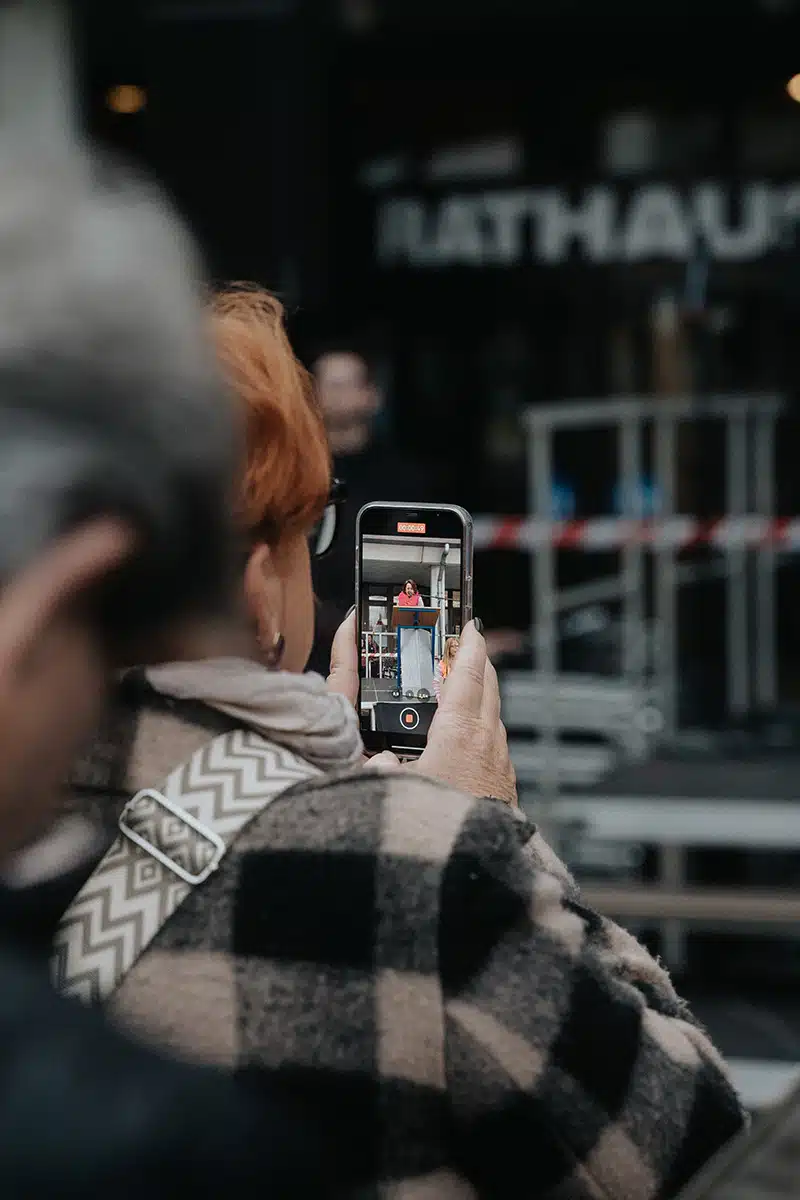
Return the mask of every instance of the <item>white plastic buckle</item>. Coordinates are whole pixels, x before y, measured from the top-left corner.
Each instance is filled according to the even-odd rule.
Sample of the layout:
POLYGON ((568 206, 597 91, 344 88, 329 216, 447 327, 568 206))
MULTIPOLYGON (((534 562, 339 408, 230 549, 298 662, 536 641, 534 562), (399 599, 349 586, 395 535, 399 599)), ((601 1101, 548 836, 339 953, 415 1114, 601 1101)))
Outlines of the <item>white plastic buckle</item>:
POLYGON ((217 870, 226 851, 226 845, 216 832, 208 828, 162 794, 154 789, 144 789, 136 794, 125 807, 119 821, 119 829, 122 834, 190 886, 197 886, 206 880, 217 870), (141 799, 151 799, 190 828, 214 847, 214 853, 208 864, 197 874, 190 873, 161 850, 139 834, 126 823, 126 817, 141 799))

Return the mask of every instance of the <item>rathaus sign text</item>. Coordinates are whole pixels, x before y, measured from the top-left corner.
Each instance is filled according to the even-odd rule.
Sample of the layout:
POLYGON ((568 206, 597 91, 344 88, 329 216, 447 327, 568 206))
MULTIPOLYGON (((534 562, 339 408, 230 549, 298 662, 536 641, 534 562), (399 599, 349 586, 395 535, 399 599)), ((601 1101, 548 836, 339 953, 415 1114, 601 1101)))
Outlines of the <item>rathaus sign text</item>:
POLYGON ((381 202, 377 215, 376 252, 381 264, 412 267, 506 267, 532 264, 557 265, 576 255, 597 265, 662 259, 683 260, 691 255, 700 232, 711 256, 720 261, 743 262, 760 258, 777 245, 789 224, 800 217, 800 182, 778 185, 759 182, 730 186, 709 182, 683 189, 664 183, 650 183, 622 192, 609 185, 592 186, 575 196, 557 188, 523 188, 454 195, 431 200, 414 197, 390 197, 381 202))

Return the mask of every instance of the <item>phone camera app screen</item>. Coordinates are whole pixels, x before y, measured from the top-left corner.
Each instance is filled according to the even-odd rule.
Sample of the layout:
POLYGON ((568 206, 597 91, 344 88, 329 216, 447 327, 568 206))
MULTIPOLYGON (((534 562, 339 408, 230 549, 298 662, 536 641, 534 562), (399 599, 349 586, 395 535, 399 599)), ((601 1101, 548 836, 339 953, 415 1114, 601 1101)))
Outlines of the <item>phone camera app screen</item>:
POLYGON ((361 609, 360 654, 362 728, 380 733, 426 735, 445 688, 451 667, 458 653, 462 621, 462 548, 460 539, 431 535, 426 521, 398 521, 391 535, 364 534, 361 540, 361 609))

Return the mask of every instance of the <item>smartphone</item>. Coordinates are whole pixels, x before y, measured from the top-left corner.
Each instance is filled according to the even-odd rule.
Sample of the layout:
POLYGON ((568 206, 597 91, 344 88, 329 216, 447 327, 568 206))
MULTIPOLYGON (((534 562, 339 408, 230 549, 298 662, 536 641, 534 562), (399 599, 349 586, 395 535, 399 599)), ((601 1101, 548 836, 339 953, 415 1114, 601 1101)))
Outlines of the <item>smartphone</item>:
POLYGON ((377 502, 362 507, 357 519, 356 574, 356 604, 360 670, 359 710, 365 747, 372 752, 391 750, 403 758, 415 758, 424 750, 428 733, 465 625, 472 619, 473 560, 473 523, 470 514, 458 506, 377 502))

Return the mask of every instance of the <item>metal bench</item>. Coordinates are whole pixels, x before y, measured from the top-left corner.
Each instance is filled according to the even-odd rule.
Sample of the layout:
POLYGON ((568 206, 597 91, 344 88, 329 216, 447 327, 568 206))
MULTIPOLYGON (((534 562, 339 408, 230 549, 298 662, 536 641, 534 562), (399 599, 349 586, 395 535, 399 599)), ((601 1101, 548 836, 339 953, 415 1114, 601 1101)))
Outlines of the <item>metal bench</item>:
MULTIPOLYGON (((684 967, 686 925, 709 929, 734 926, 779 928, 800 935, 800 892, 744 888, 734 889, 687 886, 687 855, 691 849, 714 848, 800 853, 800 804, 759 798, 739 799, 589 795, 560 796, 546 807, 547 833, 558 844, 561 831, 602 844, 653 845, 658 857, 658 880, 656 884, 627 883, 599 884, 587 882, 583 890, 590 905, 629 924, 655 923, 664 937, 663 956, 673 970, 684 967)), ((537 819, 536 800, 527 802, 526 809, 537 819)))
POLYGON ((595 785, 623 759, 639 761, 649 756, 660 728, 659 712, 652 694, 646 690, 638 691, 620 681, 583 675, 561 675, 552 683, 531 672, 508 672, 501 679, 503 720, 509 732, 511 753, 521 789, 537 788, 545 778, 556 776, 561 787, 583 788, 595 785))
POLYGON ((660 714, 653 694, 646 690, 637 690, 621 681, 582 674, 560 674, 553 683, 531 672, 509 672, 504 675, 501 682, 504 721, 508 729, 534 731, 554 726, 559 731, 599 735, 619 745, 626 755, 636 759, 645 757, 650 753, 654 738, 661 730, 660 714))
POLYGON ((600 783, 614 768, 618 761, 618 755, 615 750, 607 746, 589 744, 584 745, 562 744, 554 751, 530 739, 517 739, 509 737, 509 750, 517 774, 518 786, 524 798, 524 793, 536 789, 547 776, 555 752, 559 781, 566 788, 586 788, 600 783))
POLYGON ((772 1060, 728 1058, 727 1062, 735 1085, 745 1107, 753 1113, 773 1107, 785 1099, 800 1082, 800 1064, 772 1060))

